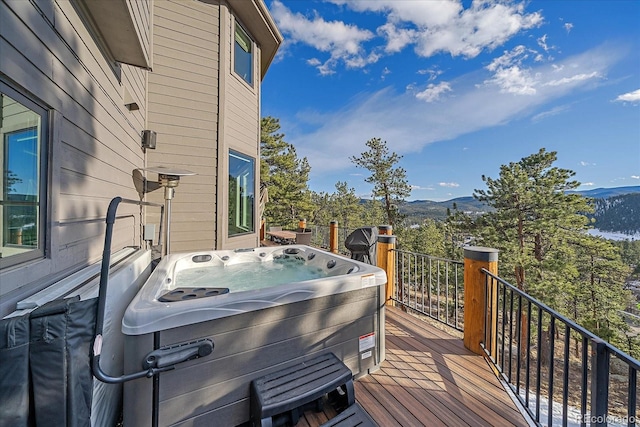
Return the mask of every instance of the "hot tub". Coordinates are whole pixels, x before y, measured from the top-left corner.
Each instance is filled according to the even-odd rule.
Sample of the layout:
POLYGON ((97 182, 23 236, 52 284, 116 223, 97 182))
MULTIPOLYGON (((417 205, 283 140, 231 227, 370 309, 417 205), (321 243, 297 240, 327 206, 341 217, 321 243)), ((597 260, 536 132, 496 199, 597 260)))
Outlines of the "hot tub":
POLYGON ((159 425, 237 425, 249 421, 249 385, 253 379, 329 351, 342 359, 357 377, 377 369, 384 358, 384 289, 386 274, 380 268, 302 245, 250 249, 171 254, 163 259, 127 309, 122 321, 122 330, 125 335, 125 372, 139 371, 147 355, 155 349, 180 346, 201 340, 211 340, 215 346, 212 354, 177 365, 176 369, 159 374, 154 380, 144 378, 124 383, 124 421, 127 426, 150 425, 154 411, 159 425))

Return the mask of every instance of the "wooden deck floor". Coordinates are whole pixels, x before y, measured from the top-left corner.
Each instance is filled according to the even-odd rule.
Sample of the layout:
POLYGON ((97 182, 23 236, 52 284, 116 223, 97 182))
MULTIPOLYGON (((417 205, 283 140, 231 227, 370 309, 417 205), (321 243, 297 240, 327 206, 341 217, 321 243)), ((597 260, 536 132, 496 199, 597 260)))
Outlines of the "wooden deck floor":
MULTIPOLYGON (((380 426, 496 426, 500 425, 523 426, 529 425, 498 380, 483 357, 473 354, 465 348, 461 339, 416 318, 396 308, 386 308, 386 358, 379 371, 359 379, 355 384, 357 400, 380 426)), ((336 413, 329 406, 324 413, 306 412, 297 427, 309 427, 318 426, 336 413)))

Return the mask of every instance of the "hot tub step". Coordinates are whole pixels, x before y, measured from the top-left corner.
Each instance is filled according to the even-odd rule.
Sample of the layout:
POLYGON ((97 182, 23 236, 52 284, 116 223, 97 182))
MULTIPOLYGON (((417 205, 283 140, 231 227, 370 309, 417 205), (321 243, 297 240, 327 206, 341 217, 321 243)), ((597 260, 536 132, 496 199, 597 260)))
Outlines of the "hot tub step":
POLYGON ((373 419, 369 415, 358 403, 354 403, 339 414, 333 418, 324 423, 319 427, 377 427, 377 425, 373 419))
POLYGON ((273 373, 264 376, 252 381, 251 386, 251 416, 253 425, 268 427, 272 426, 272 417, 289 411, 292 424, 296 424, 299 417, 299 408, 306 404, 317 400, 341 386, 347 399, 346 406, 352 406, 355 401, 352 374, 349 368, 332 353, 328 353, 323 355, 273 373))

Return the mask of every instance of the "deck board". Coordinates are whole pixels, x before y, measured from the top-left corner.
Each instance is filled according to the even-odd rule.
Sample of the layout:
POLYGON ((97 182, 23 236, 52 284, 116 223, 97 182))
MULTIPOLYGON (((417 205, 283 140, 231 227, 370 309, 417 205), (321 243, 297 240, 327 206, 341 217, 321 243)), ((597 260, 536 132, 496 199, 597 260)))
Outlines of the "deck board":
MULTIPOLYGON (((528 426, 527 422, 510 398, 484 358, 471 352, 464 347, 462 339, 404 312, 397 308, 388 307, 386 311, 386 359, 381 365, 381 369, 355 381, 356 399, 380 426, 484 426, 501 425, 528 426)), ((304 422, 311 426, 316 425, 307 417, 304 422)))

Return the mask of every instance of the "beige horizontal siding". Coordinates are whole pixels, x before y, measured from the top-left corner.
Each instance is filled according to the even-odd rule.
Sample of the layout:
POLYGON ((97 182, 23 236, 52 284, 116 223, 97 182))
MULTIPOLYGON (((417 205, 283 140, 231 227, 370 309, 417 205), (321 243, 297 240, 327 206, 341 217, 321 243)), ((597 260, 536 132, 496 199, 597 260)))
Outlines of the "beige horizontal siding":
MULTIPOLYGON (((225 63, 221 65, 224 82, 224 98, 221 104, 223 120, 221 124, 221 138, 223 142, 220 159, 227 166, 229 150, 236 150, 255 159, 255 165, 256 187, 253 191, 258 192, 257 183, 259 179, 259 127, 260 123, 259 114, 259 89, 260 80, 257 73, 259 52, 259 47, 255 45, 253 86, 249 85, 233 71, 233 54, 235 23, 232 10, 230 10, 223 25, 226 33, 223 50, 225 57, 225 63)), ((228 212, 228 193, 222 193, 219 199, 220 207, 217 218, 222 227, 218 235, 221 242, 218 246, 224 249, 256 246, 258 242, 259 220, 257 216, 257 202, 254 210, 255 224, 255 230, 252 234, 229 237, 227 228, 228 212)), ((228 188, 228 176, 222 175, 218 177, 218 182, 221 188, 228 188)), ((251 38, 255 41, 255 37, 250 34, 251 38)))
POLYGON ((203 104, 202 109, 210 110, 211 109, 215 110, 217 107, 218 93, 205 93, 197 91, 188 91, 163 85, 157 85, 154 81, 154 86, 150 86, 149 97, 149 102, 156 104, 164 104, 171 105, 171 102, 168 103, 164 98, 174 98, 176 103, 176 108, 187 103, 188 106, 189 101, 193 101, 193 108, 197 108, 198 104, 203 104))
MULTIPOLYGON (((219 47, 218 6, 196 1, 164 1, 156 3, 154 22, 154 72, 149 77, 149 126, 158 133, 156 150, 149 151, 148 164, 168 166, 192 171, 198 174, 182 178, 172 203, 171 232, 171 251, 211 249, 215 246, 215 229, 218 117, 218 63, 219 47)), ((162 200, 161 191, 148 196, 149 200, 162 200)))
MULTIPOLYGON (((46 240, 50 246, 45 259, 32 263, 28 269, 21 266, 8 272, 0 272, 3 293, 22 285, 24 289, 46 285, 47 277, 93 262, 101 256, 104 240, 104 220, 95 223, 95 217, 104 218, 110 199, 116 196, 138 199, 131 176, 133 170, 144 166, 144 154, 140 146, 140 133, 143 128, 146 114, 146 71, 127 66, 119 67, 110 63, 70 1, 0 1, 0 71, 26 90, 32 93, 54 111, 49 154, 55 163, 49 164, 50 224, 46 240), (130 112, 124 107, 123 96, 125 86, 138 103, 141 110, 130 112)), ((150 5, 148 1, 131 1, 130 5, 142 39, 149 40, 150 5)), ((132 239, 139 243, 139 239, 131 234, 131 226, 121 230, 119 222, 112 247, 117 250, 121 244, 132 245, 132 239)), ((118 213, 132 212, 124 206, 118 213)))
POLYGON ((167 33, 164 36, 156 36, 156 47, 161 49, 162 54, 157 57, 165 59, 165 66, 172 61, 179 61, 186 64, 191 64, 197 67, 203 66, 209 69, 218 69, 218 48, 212 48, 202 47, 198 45, 191 45, 187 43, 183 43, 169 38, 167 33))
POLYGON ((211 115, 211 111, 216 111, 218 98, 217 95, 213 96, 203 95, 199 101, 193 98, 185 98, 177 96, 173 96, 168 93, 163 93, 153 92, 149 94, 149 102, 154 103, 159 113, 163 113, 180 108, 184 114, 211 115))

